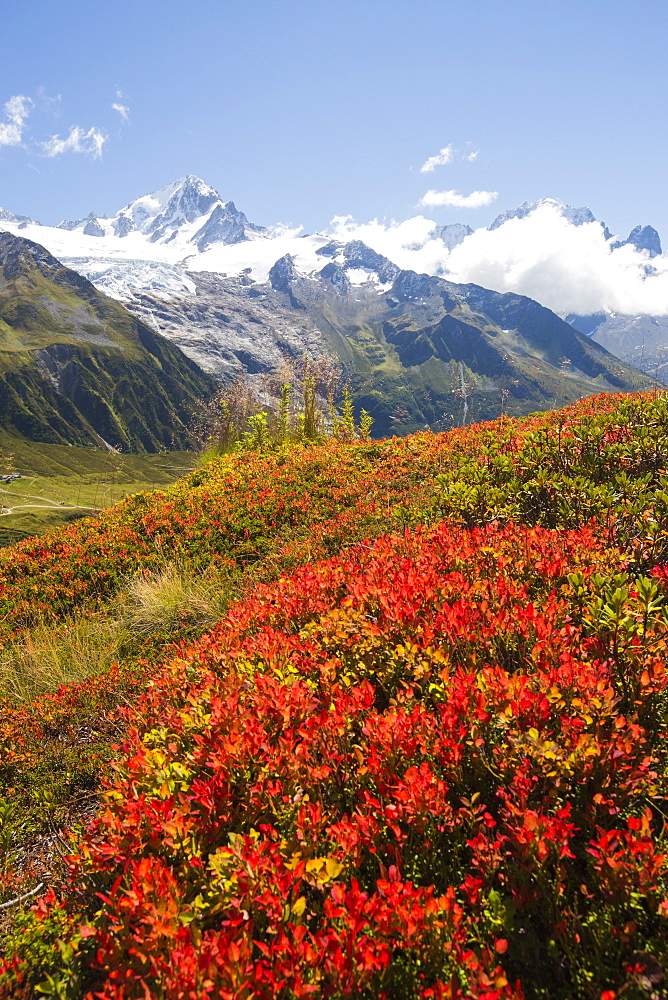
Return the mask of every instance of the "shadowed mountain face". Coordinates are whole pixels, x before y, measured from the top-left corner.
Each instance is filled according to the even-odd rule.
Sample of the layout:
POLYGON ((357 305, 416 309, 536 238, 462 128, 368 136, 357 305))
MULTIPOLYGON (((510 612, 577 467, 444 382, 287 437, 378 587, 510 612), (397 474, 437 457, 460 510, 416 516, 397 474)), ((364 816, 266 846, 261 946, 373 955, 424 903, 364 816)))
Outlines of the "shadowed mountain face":
POLYGON ((190 439, 189 427, 197 399, 210 395, 216 383, 174 345, 160 336, 121 305, 100 292, 87 279, 65 267, 39 245, 8 233, 0 233, 0 426, 33 440, 63 444, 99 445, 103 442, 126 450, 155 452, 164 448, 186 448, 190 439))
POLYGON ((638 315, 637 316, 609 313, 597 313, 586 316, 570 314, 566 317, 567 322, 628 364, 633 365, 664 385, 668 384, 668 316, 638 315))
POLYGON ((375 435, 404 434, 428 426, 438 430, 467 421, 496 418, 501 412, 519 415, 564 404, 600 391, 627 391, 651 387, 651 380, 615 357, 535 301, 519 295, 495 293, 475 285, 457 285, 435 277, 402 270, 361 243, 342 246, 332 243, 321 249, 322 267, 317 274, 304 275, 289 254, 275 262, 265 285, 242 277, 189 273, 196 291, 165 299, 138 292, 127 307, 155 326, 207 369, 226 375, 243 370, 258 374, 279 366, 283 358, 329 351, 338 356, 346 370, 356 403, 372 412, 375 435))
MULTIPOLYGON (((373 413, 381 432, 406 432, 420 426, 442 427, 473 420, 494 418, 502 412, 518 415, 560 405, 599 391, 649 388, 650 380, 574 330, 549 310, 524 296, 495 293, 474 285, 459 285, 411 272, 401 272, 387 291, 368 298, 353 289, 342 295, 327 294, 308 305, 340 354, 349 357, 358 400, 373 413)), ((293 286, 292 294, 300 297, 298 289, 293 286)))

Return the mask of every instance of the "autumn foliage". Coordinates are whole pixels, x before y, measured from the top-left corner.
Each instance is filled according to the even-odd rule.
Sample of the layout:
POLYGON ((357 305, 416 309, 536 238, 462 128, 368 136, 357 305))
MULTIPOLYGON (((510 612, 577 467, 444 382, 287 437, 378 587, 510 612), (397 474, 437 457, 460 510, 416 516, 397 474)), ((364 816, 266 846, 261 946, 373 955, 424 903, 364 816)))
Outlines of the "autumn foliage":
MULTIPOLYGON (((341 444, 223 460, 162 494, 133 497, 99 520, 9 551, 4 561, 6 629, 26 628, 33 599, 61 614, 79 602, 102 601, 125 572, 150 563, 167 543, 202 565, 214 559, 239 575, 239 597, 211 632, 146 669, 141 693, 131 699, 98 811, 71 840, 68 880, 51 888, 7 930, 0 996, 160 1000, 209 997, 239 1000, 301 997, 510 1000, 664 997, 668 972, 667 717, 668 567, 668 401, 649 397, 600 397, 558 413, 388 442, 341 444)), ((27 746, 45 702, 6 713, 4 747, 27 746)), ((76 703, 80 689, 61 689, 48 704, 76 703)), ((103 701, 122 675, 99 681, 103 701)))

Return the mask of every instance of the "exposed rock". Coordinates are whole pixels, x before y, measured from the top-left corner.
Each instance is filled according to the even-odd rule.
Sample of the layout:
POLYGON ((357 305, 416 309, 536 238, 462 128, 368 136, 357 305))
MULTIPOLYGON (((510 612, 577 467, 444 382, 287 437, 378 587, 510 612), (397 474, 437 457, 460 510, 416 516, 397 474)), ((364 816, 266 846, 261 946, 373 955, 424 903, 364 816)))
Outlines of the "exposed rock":
POLYGON ((618 245, 633 245, 638 249, 647 251, 650 257, 661 256, 662 250, 659 234, 652 226, 639 226, 632 229, 627 239, 618 245))
POLYGON ((451 250, 464 241, 474 231, 470 226, 458 223, 438 226, 432 231, 431 237, 441 239, 446 247, 451 250))
POLYGON ((83 229, 83 233, 88 236, 103 237, 104 235, 104 231, 97 217, 91 212, 83 229))

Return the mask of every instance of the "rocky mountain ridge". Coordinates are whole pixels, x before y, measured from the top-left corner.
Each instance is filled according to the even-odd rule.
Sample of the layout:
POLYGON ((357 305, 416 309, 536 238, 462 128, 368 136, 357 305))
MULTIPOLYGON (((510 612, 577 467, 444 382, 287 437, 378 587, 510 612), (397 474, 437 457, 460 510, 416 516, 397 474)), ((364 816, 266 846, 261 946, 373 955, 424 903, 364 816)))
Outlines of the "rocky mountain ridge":
MULTIPOLYGON (((600 388, 637 387, 643 380, 599 351, 591 340, 586 348, 579 341, 583 317, 567 316, 579 331, 575 340, 550 319, 554 346, 539 342, 546 319, 528 298, 510 293, 512 301, 522 301, 511 321, 493 318, 477 305, 472 311, 483 315, 471 322, 471 294, 455 290, 479 285, 454 286, 433 262, 428 274, 401 265, 354 236, 271 231, 255 225, 202 181, 190 175, 134 201, 108 219, 95 216, 49 229, 16 221, 3 224, 27 235, 46 235, 48 248, 67 265, 86 275, 98 288, 120 300, 145 324, 155 327, 210 373, 225 378, 243 369, 257 375, 281 364, 281 359, 331 350, 349 367, 366 408, 377 414, 377 427, 388 430, 401 419, 408 430, 456 417, 458 395, 474 384, 479 415, 497 414, 502 393, 509 408, 519 413, 568 401, 600 388), (429 310, 424 303, 440 301, 446 285, 450 311, 429 310), (519 322, 524 309, 538 326, 532 333, 519 322), (382 384, 374 397, 371 376, 382 384), (401 319, 401 337, 392 326, 401 319), (420 366, 432 364, 427 376, 420 366)), ((543 199, 501 214, 489 228, 494 232, 547 206, 577 227, 597 222, 590 210, 543 199)), ((468 225, 454 223, 429 230, 430 246, 441 246, 444 256, 475 235, 468 225)), ((618 247, 631 243, 649 259, 661 242, 652 227, 637 227, 618 247)))
POLYGON ((176 244, 185 252, 191 248, 201 253, 216 244, 229 245, 264 234, 264 228, 249 222, 244 213, 239 211, 232 201, 224 202, 215 190, 194 175, 187 175, 157 191, 134 200, 112 217, 98 216, 91 212, 84 220, 62 221, 56 228, 99 238, 112 237, 123 239, 132 233, 142 234, 153 244, 176 244))
POLYGON ((333 355, 342 363, 357 405, 370 411, 376 434, 407 433, 428 426, 439 430, 467 420, 494 418, 501 412, 520 414, 561 404, 598 391, 648 388, 652 382, 618 360, 542 306, 522 296, 495 293, 475 285, 457 285, 440 278, 400 269, 362 243, 341 245, 331 242, 322 248, 319 273, 304 274, 289 253, 274 264, 265 283, 255 282, 248 275, 226 276, 189 272, 196 291, 166 300, 142 290, 128 304, 128 308, 180 346, 204 368, 227 378, 244 371, 260 377, 304 356, 333 355))
MULTIPOLYGON (((287 252, 296 258, 298 268, 307 273, 319 271, 315 257, 333 237, 318 233, 305 237, 299 230, 269 229, 250 222, 231 200, 226 201, 209 185, 193 175, 187 175, 149 194, 139 197, 108 218, 92 212, 81 220, 63 221, 54 227, 43 226, 31 219, 0 208, 0 224, 47 247, 58 258, 87 271, 99 270, 104 261, 108 279, 115 268, 115 278, 105 290, 122 298, 129 297, 133 288, 158 288, 161 264, 188 270, 232 275, 244 273, 249 266, 254 280, 265 281, 272 266, 287 252), (152 276, 145 267, 133 286, 126 263, 142 261, 158 268, 152 276)), ((404 260, 393 260, 394 265, 410 269, 409 256, 428 244, 435 249, 430 255, 429 274, 446 276, 448 255, 475 233, 470 227, 459 222, 429 227, 415 244, 405 245, 404 260), (442 247, 442 261, 437 249, 442 247)), ((598 222, 589 208, 564 205, 554 199, 544 198, 499 214, 489 226, 489 232, 498 230, 511 221, 526 219, 541 208, 550 207, 575 227, 598 222)), ((600 224, 611 251, 630 245, 650 259, 662 255, 660 238, 653 226, 634 226, 626 239, 614 238, 604 223, 600 224)), ((339 243, 360 243, 354 234, 348 239, 334 238, 339 243)))

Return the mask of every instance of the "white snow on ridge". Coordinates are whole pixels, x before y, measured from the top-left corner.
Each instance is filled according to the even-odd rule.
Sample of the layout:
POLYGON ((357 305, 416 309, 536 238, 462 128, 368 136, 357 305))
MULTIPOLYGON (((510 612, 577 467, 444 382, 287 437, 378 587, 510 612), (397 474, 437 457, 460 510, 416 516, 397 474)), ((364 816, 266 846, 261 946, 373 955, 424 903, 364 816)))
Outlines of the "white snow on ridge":
POLYGON ((79 258, 158 261, 176 265, 183 256, 183 250, 176 246, 162 245, 150 243, 142 233, 132 233, 122 238, 114 236, 99 237, 87 236, 79 230, 68 230, 31 224, 22 226, 9 222, 3 222, 2 228, 17 235, 41 244, 51 253, 58 258, 79 258))
POLYGON ((194 292, 194 282, 184 272, 215 272, 232 277, 246 272, 255 282, 267 282, 272 265, 289 253, 298 273, 316 276, 332 259, 345 267, 349 282, 359 286, 371 281, 384 291, 372 267, 345 266, 345 255, 318 254, 317 251, 333 241, 343 245, 358 240, 402 269, 437 275, 461 283, 473 282, 501 292, 512 291, 531 297, 561 314, 611 312, 625 315, 668 315, 668 257, 651 255, 631 245, 617 245, 588 209, 573 209, 550 198, 501 214, 489 229, 482 228, 466 234, 466 227, 443 227, 422 215, 401 222, 358 223, 350 217, 338 217, 331 221, 329 232, 300 237, 298 229, 263 229, 249 222, 232 202, 224 202, 217 191, 190 175, 124 207, 109 220, 92 216, 56 228, 6 217, 0 227, 44 246, 64 263, 85 274, 101 289, 117 298, 131 298, 133 288, 169 297, 194 292), (437 234, 451 228, 449 246, 437 234))
POLYGON ((295 265, 300 272, 309 275, 322 269, 327 262, 326 258, 318 255, 316 251, 330 241, 330 237, 317 234, 312 236, 300 237, 289 234, 272 238, 254 239, 228 246, 217 246, 187 258, 185 264, 188 270, 213 272, 229 275, 237 275, 245 271, 257 282, 266 282, 269 277, 269 272, 276 261, 287 254, 293 257, 295 265))
POLYGON ((61 257, 61 261, 69 268, 82 274, 98 288, 106 294, 121 301, 128 301, 132 299, 134 291, 146 291, 160 298, 168 299, 196 292, 196 285, 181 268, 167 264, 149 261, 132 260, 120 261, 111 259, 71 258, 61 257))

